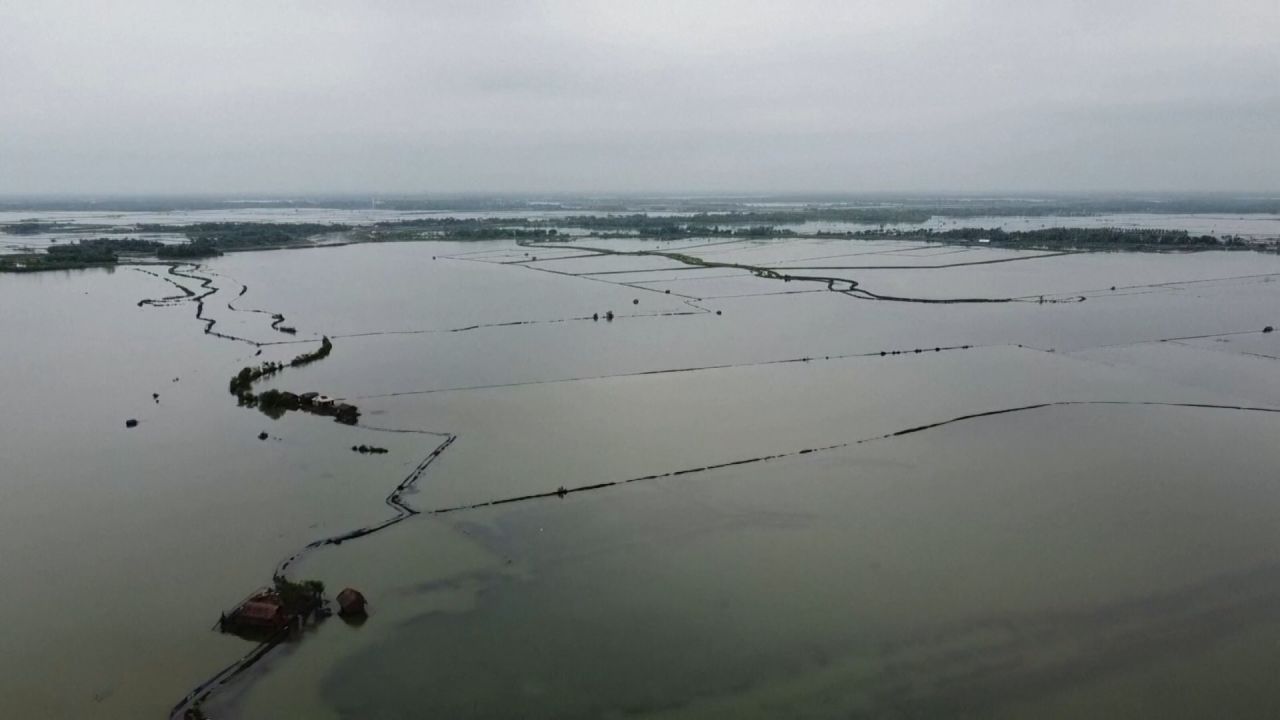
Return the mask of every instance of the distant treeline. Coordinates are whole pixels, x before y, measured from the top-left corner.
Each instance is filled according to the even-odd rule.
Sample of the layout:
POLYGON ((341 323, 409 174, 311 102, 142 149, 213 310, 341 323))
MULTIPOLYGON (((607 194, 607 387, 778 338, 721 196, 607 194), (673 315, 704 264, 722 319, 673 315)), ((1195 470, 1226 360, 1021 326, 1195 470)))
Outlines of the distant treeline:
POLYGON ((118 264, 121 254, 152 255, 162 259, 186 259, 221 255, 217 249, 205 243, 164 244, 157 241, 134 238, 97 238, 85 239, 70 243, 49 245, 41 252, 34 252, 0 255, 0 271, 11 272, 33 272, 47 270, 73 269, 118 264))
MULTIPOLYGON (((697 237, 781 238, 785 237, 918 238, 947 243, 982 243, 1013 248, 1142 249, 1206 249, 1213 248, 1270 250, 1278 247, 1277 243, 1248 242, 1232 236, 1193 235, 1181 230, 1059 227, 1018 231, 984 228, 925 229, 911 226, 930 218, 929 212, 906 208, 811 208, 761 211, 650 215, 638 213, 622 215, 585 215, 551 218, 482 217, 478 218, 434 217, 384 222, 359 228, 343 224, 242 222, 219 222, 190 225, 139 225, 133 230, 148 233, 185 234, 186 243, 172 244, 126 237, 100 238, 47 247, 46 251, 0 255, 0 271, 25 272, 116 264, 120 253, 148 253, 162 259, 192 259, 220 255, 224 252, 304 245, 319 234, 347 232, 352 241, 378 242, 424 240, 472 241, 502 239, 538 241, 556 239, 572 229, 604 237, 620 236, 665 239, 697 237), (808 221, 849 222, 879 227, 841 231, 805 230, 801 226, 808 221)), ((37 222, 6 225, 9 232, 27 233, 32 226, 48 229, 37 222)), ((1038 207, 1046 212, 1065 213, 1068 207, 1038 207)), ((989 210, 972 206, 965 211, 979 216, 989 210)))
POLYGON ((189 259, 218 256, 223 253, 212 243, 202 241, 200 242, 189 242, 180 244, 162 245, 157 249, 156 254, 158 258, 189 259))
POLYGON ((473 227, 452 228, 443 232, 443 237, 452 240, 466 241, 471 240, 506 239, 538 239, 556 237, 559 231, 553 228, 546 229, 515 227, 491 227, 478 225, 473 227))
MULTIPOLYGON (((138 225, 133 231, 148 233, 184 233, 188 239, 186 243, 166 244, 157 241, 126 237, 86 239, 62 245, 50 245, 41 252, 29 252, 0 256, 0 271, 21 272, 89 267, 116 264, 121 253, 152 254, 161 259, 190 259, 217 256, 226 251, 257 249, 301 244, 317 234, 350 230, 350 225, 302 223, 285 224, 236 222, 232 223, 204 223, 188 226, 158 225, 138 225)), ((7 231, 28 234, 48 231, 52 226, 35 222, 4 226, 7 231)))
POLYGON ((640 213, 624 215, 583 215, 542 221, 560 226, 596 230, 634 230, 646 235, 655 230, 674 232, 674 228, 706 228, 724 225, 740 225, 762 226, 804 223, 810 221, 829 221, 868 224, 921 223, 930 219, 934 213, 924 209, 899 207, 845 208, 812 207, 799 209, 771 211, 711 212, 665 215, 649 215, 640 213))
POLYGON ((774 227, 783 224, 802 224, 808 221, 836 221, 877 225, 893 223, 923 223, 931 217, 930 212, 899 208, 820 208, 789 211, 696 213, 677 215, 651 215, 640 213, 621 215, 576 215, 553 218, 529 218, 522 221, 499 217, 479 218, 437 217, 375 223, 368 238, 377 240, 442 239, 451 240, 532 239, 557 236, 562 229, 579 229, 591 232, 659 237, 730 236, 767 237, 796 234, 774 227))
POLYGON ((341 224, 239 222, 210 222, 191 225, 138 225, 138 231, 150 233, 180 233, 185 235, 193 245, 201 245, 223 251, 281 246, 303 243, 313 236, 326 233, 348 231, 352 226, 341 224))
POLYGON ((25 221, 0 225, 0 230, 8 234, 21 235, 31 235, 48 232, 53 232, 64 228, 57 224, 44 222, 30 221, 25 221))
POLYGON ((71 243, 50 245, 41 252, 35 252, 0 255, 0 272, 32 272, 48 270, 73 269, 117 264, 120 253, 150 254, 157 253, 164 247, 160 242, 131 238, 98 238, 81 240, 71 243))
POLYGON ((1110 249, 1140 250, 1145 249, 1240 249, 1257 247, 1235 237, 1218 238, 1210 235, 1193 235, 1184 230, 1057 227, 1022 231, 1008 231, 997 228, 963 228, 944 230, 863 232, 854 235, 860 238, 915 238, 938 242, 961 244, 989 244, 993 246, 1012 248, 1077 249, 1103 250, 1110 249))

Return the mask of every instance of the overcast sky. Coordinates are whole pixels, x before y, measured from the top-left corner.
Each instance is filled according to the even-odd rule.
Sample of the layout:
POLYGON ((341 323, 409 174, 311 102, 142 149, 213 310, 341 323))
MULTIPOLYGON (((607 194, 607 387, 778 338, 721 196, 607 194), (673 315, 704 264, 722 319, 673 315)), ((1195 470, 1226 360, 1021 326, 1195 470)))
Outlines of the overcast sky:
POLYGON ((1171 190, 1280 191, 1280 0, 1079 0, 760 2, 512 2, 192 0, 0 0, 0 193, 241 193, 523 191, 1044 191, 1171 190))

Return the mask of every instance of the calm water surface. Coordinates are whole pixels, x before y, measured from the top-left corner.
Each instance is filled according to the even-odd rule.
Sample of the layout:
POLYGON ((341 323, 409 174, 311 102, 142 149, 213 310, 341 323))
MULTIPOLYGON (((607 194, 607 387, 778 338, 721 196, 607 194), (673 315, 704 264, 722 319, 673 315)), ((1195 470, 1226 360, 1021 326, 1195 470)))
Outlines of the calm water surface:
MULTIPOLYGON (((811 241, 670 245, 711 259, 758 264, 904 267, 831 270, 876 292, 925 298, 1014 297, 1018 303, 944 305, 875 302, 725 269, 688 270, 651 256, 557 259, 579 254, 503 243, 374 245, 227 255, 200 268, 216 289, 204 311, 231 340, 203 334, 191 303, 138 307, 139 299, 181 294, 169 283, 133 268, 0 278, 4 415, 0 424, 0 586, 25 619, 0 628, 0 717, 161 717, 191 687, 252 647, 209 629, 219 613, 268 580, 276 563, 308 542, 389 516, 383 497, 439 442, 438 432, 458 436, 406 500, 423 511, 656 476, 566 496, 417 517, 384 532, 308 555, 291 573, 365 591, 372 615, 360 626, 332 620, 304 633, 217 694, 207 708, 215 718, 584 717, 1273 716, 1280 702, 1270 678, 1280 637, 1280 488, 1275 481, 1280 415, 1254 410, 1136 403, 1278 407, 1276 309, 1280 304, 1280 258, 1244 253, 1054 257, 898 243, 811 241), (226 382, 242 365, 304 353, 324 334, 334 339, 326 361, 282 373, 260 386, 326 392, 361 406, 361 428, 292 413, 278 420, 235 405, 226 382), (931 268, 992 253, 1027 258, 1000 264, 931 268), (269 328, 274 311, 299 330, 288 337, 269 328), (388 448, 386 456, 351 453, 361 442, 388 448), (1027 410, 947 422, 970 415, 1044 404, 1027 410)), ((620 250, 655 247, 634 241, 591 241, 620 250)))

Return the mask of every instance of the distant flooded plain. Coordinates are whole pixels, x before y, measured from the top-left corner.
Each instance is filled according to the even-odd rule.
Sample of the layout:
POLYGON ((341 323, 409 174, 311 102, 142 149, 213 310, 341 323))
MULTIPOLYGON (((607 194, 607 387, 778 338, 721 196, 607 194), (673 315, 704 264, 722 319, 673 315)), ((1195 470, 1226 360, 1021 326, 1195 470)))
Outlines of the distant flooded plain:
POLYGON ((576 238, 549 248, 505 241, 396 243, 230 254, 172 271, 163 265, 0 277, 0 366, 6 370, 0 426, 0 583, 22 621, 0 624, 0 717, 166 717, 187 694, 254 647, 212 626, 306 544, 396 516, 385 500, 447 437, 453 440, 399 497, 419 513, 374 534, 312 549, 286 568, 290 577, 359 588, 370 601, 368 620, 312 625, 212 691, 202 706, 210 718, 600 718, 1274 716, 1280 708, 1272 670, 1280 660, 1280 447, 1280 334, 1280 256, 1248 252, 1061 254, 954 247, 907 241, 576 238), (295 411, 276 418, 237 404, 227 384, 241 367, 313 350, 324 336, 334 343, 329 358, 263 379, 258 389, 323 392, 361 409, 356 427, 295 411), (723 263, 843 278, 847 283, 808 282, 630 252, 660 249, 723 263), (848 282, 892 301, 847 293, 848 282), (388 449, 384 455, 352 452, 361 443, 388 449), (270 327, 282 313, 294 335, 270 327))

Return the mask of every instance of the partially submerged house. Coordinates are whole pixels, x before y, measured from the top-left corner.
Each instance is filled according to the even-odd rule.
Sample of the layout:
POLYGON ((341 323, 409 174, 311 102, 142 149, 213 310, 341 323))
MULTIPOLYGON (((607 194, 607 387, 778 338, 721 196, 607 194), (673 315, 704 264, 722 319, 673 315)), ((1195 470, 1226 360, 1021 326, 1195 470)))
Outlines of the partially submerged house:
POLYGON ((234 632, 270 631, 285 627, 290 623, 291 618, 279 594, 273 590, 264 590, 256 593, 245 600, 229 614, 224 614, 219 622, 220 630, 234 632))
POLYGON ((367 602, 364 596, 358 591, 349 587, 342 590, 336 597, 339 608, 339 615, 346 617, 353 617, 365 615, 367 602))

